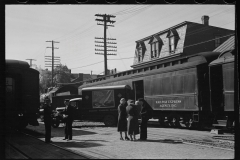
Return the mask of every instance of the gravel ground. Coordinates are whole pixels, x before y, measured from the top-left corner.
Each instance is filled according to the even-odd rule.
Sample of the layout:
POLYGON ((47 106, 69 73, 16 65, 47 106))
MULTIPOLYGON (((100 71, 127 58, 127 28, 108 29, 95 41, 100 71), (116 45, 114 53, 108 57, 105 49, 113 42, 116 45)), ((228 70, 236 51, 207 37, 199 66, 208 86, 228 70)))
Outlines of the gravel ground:
MULTIPOLYGON (((198 145, 190 145, 190 143, 194 143, 193 141, 187 141, 187 137, 198 139, 202 137, 204 143, 208 142, 210 138, 208 132, 193 131, 176 129, 156 128, 148 128, 148 137, 149 137, 147 141, 138 141, 134 142, 128 141, 123 141, 119 140, 119 134, 116 130, 116 127, 105 127, 103 123, 99 122, 93 122, 79 121, 73 123, 73 140, 68 142, 61 139, 64 137, 64 129, 62 123, 59 128, 52 128, 52 140, 54 144, 58 145, 79 153, 89 154, 97 158, 114 159, 120 159, 118 158, 127 159, 195 159, 234 159, 234 150, 227 150, 213 147, 209 145, 208 146, 204 146, 198 141, 194 144, 199 143, 198 145)), ((40 133, 45 134, 44 126, 40 121, 40 126, 34 127, 29 126, 28 129, 34 130, 40 133)), ((41 139, 44 139, 43 135, 38 137, 41 139)), ((216 142, 220 140, 216 139, 211 140, 216 142)), ((139 138, 139 135, 136 136, 139 138)))

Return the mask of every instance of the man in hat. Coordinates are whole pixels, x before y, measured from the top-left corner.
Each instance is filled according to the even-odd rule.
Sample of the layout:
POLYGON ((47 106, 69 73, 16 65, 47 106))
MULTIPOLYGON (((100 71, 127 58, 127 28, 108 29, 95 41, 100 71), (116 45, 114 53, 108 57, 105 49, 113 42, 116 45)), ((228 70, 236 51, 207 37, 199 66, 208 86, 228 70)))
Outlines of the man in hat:
POLYGON ((44 108, 44 116, 45 132, 45 142, 47 143, 51 142, 51 118, 52 110, 50 104, 51 101, 50 100, 47 96, 45 99, 44 108))
POLYGON ((65 99, 64 103, 65 103, 66 106, 63 112, 64 116, 65 126, 65 138, 62 140, 72 140, 72 127, 73 117, 74 109, 69 103, 69 99, 65 99))
POLYGON ((147 124, 150 117, 151 119, 151 111, 150 106, 148 106, 146 102, 143 98, 139 98, 139 100, 138 100, 141 106, 141 113, 140 111, 141 117, 140 132, 140 140, 147 140, 147 124))

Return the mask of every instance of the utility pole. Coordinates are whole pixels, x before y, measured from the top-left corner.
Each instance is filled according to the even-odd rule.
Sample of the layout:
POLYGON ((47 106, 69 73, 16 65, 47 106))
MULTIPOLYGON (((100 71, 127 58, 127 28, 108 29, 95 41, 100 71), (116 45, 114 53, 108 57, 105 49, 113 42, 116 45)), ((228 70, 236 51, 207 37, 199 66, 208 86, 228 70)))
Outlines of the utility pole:
POLYGON ((117 39, 109 38, 105 38, 107 37, 106 34, 107 26, 110 26, 115 27, 112 25, 107 25, 107 23, 115 23, 115 21, 110 20, 111 16, 113 18, 117 17, 116 16, 104 14, 95 14, 95 16, 99 16, 103 18, 104 19, 96 19, 96 21, 101 22, 103 22, 103 24, 99 23, 96 25, 103 25, 104 27, 104 36, 103 38, 97 37, 94 38, 97 39, 103 39, 103 42, 101 41, 95 41, 95 43, 100 43, 104 43, 104 46, 98 45, 94 45, 97 47, 104 47, 104 49, 103 50, 99 49, 95 49, 95 51, 104 51, 104 53, 94 53, 97 54, 104 55, 104 65, 105 75, 107 75, 107 55, 117 55, 115 54, 107 54, 107 51, 118 51, 116 50, 107 50, 107 47, 116 48, 118 47, 114 46, 107 46, 107 43, 110 44, 117 44, 114 42, 107 42, 108 39, 109 40, 115 40, 117 39))
POLYGON ((46 47, 48 48, 52 48, 52 88, 53 86, 53 79, 54 65, 54 49, 58 49, 59 48, 54 48, 54 43, 60 43, 55 41, 51 40, 53 41, 45 41, 48 42, 52 42, 52 47, 46 47))
POLYGON ((30 67, 32 67, 32 62, 33 60, 37 61, 34 59, 27 59, 25 60, 30 60, 30 67))

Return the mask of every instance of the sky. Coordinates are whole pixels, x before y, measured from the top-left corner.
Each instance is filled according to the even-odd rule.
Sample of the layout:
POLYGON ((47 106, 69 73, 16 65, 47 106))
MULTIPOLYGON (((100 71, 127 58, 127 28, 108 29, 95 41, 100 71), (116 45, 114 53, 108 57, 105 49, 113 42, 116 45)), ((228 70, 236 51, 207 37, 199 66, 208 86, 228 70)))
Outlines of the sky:
POLYGON ((104 27, 101 25, 97 25, 95 14, 109 14, 117 17, 110 19, 115 21, 114 27, 108 27, 107 32, 107 38, 116 38, 110 42, 116 42, 117 52, 110 52, 118 55, 109 55, 107 63, 108 69, 112 69, 116 68, 118 72, 132 69, 133 59, 135 53, 136 41, 159 32, 186 21, 201 23, 201 16, 206 15, 210 16, 209 25, 228 29, 235 30, 235 5, 5 5, 5 58, 31 62, 25 59, 34 59, 31 63, 45 69, 44 56, 52 56, 52 49, 46 47, 52 47, 52 43, 45 41, 55 41, 60 43, 54 43, 54 47, 59 48, 54 50, 54 56, 60 57, 62 65, 66 65, 70 69, 72 73, 99 74, 104 74, 104 56, 96 54, 95 49, 103 49, 95 46, 100 44, 95 42, 95 37, 104 37, 104 27))

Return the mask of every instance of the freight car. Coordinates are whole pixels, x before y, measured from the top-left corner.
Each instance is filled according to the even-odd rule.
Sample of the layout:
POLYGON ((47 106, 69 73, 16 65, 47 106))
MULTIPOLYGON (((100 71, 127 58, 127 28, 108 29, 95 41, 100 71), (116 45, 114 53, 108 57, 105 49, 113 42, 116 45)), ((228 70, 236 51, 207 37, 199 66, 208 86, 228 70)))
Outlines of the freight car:
POLYGON ((216 59, 219 56, 220 52, 202 52, 189 57, 178 56, 180 57, 164 60, 157 64, 150 64, 144 68, 138 68, 122 72, 112 75, 99 78, 88 82, 79 87, 79 94, 81 95, 85 87, 120 85, 129 85, 131 88, 133 97, 132 98, 136 100, 143 97, 153 110, 153 119, 159 119, 159 123, 168 127, 185 127, 190 128, 194 126, 202 127, 206 125, 211 125, 214 117, 211 110, 210 105, 209 71, 208 68, 209 63, 216 59))
POLYGON ((237 50, 229 50, 220 54, 218 58, 210 63, 209 66, 210 77, 209 81, 210 87, 210 95, 211 97, 210 102, 210 106, 211 110, 214 114, 215 123, 214 126, 226 126, 227 128, 231 128, 233 127, 233 123, 235 119, 234 104, 234 62, 235 60, 234 55, 236 51, 237 50))
POLYGON ((39 125, 37 119, 37 114, 39 110, 40 105, 39 94, 39 72, 36 70, 31 68, 27 62, 16 60, 6 60, 6 69, 5 73, 6 77, 6 96, 5 118, 6 125, 16 128, 24 128, 29 124, 35 126, 39 125))

